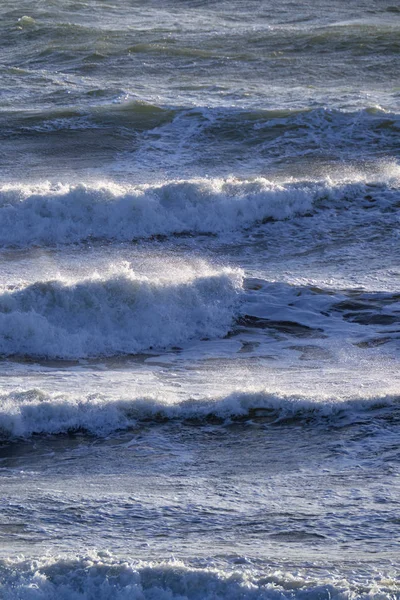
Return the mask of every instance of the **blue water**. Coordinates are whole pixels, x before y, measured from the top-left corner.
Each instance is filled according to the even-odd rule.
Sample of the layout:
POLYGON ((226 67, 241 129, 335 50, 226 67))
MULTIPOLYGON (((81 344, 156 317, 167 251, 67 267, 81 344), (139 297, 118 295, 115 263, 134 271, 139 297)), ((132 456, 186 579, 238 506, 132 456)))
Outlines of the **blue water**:
POLYGON ((6 600, 61 600, 388 599, 399 598, 399 433, 400 423, 399 56, 400 9, 388 0, 344 2, 197 1, 101 1, 44 0, 40 3, 3 1, 1 8, 0 197, 0 597, 6 600))

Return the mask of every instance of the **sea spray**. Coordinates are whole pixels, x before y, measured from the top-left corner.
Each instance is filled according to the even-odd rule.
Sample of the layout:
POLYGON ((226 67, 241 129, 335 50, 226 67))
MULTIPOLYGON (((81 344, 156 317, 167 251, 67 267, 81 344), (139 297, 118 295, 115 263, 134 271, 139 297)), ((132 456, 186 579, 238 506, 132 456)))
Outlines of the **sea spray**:
POLYGON ((225 179, 201 179, 169 181, 161 184, 123 185, 112 182, 69 184, 53 184, 46 182, 34 185, 3 184, 0 188, 0 247, 21 247, 33 245, 55 245, 83 242, 89 240, 128 241, 178 234, 222 234, 236 231, 267 220, 284 220, 315 211, 322 201, 326 209, 332 206, 339 208, 350 201, 362 206, 373 185, 383 206, 393 203, 393 196, 398 191, 399 169, 392 165, 392 173, 384 172, 371 177, 353 173, 342 181, 333 179, 276 182, 260 177, 253 180, 225 179))
POLYGON ((175 279, 171 272, 171 280, 165 278, 138 276, 126 266, 104 276, 97 275, 78 281, 61 280, 39 281, 16 290, 4 291, 0 296, 0 353, 4 355, 21 355, 34 357, 75 358, 133 354, 149 349, 166 347, 205 337, 217 337, 226 335, 231 327, 242 288, 242 274, 240 270, 203 268, 186 273, 175 279))
POLYGON ((378 572, 373 571, 368 579, 360 577, 356 583, 327 570, 299 570, 295 572, 285 569, 277 569, 272 566, 263 572, 245 557, 239 557, 230 564, 226 562, 210 567, 196 567, 179 560, 149 561, 140 560, 128 561, 119 559, 108 552, 92 553, 82 556, 62 556, 51 558, 43 558, 33 561, 21 558, 16 560, 0 562, 0 591, 4 600, 17 600, 21 598, 28 600, 48 600, 56 598, 63 600, 110 600, 215 600, 227 598, 234 600, 328 600, 332 597, 357 600, 391 599, 399 596, 399 586, 397 581, 378 572))

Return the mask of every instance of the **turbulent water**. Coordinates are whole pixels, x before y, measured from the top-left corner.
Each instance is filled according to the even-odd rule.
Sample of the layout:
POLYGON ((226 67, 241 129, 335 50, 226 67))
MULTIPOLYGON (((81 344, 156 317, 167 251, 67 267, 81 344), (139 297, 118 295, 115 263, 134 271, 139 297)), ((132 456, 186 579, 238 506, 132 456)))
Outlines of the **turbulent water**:
POLYGON ((400 600, 400 451, 400 210, 400 8, 391 0, 322 1, 222 0, 41 0, 37 2, 3 0, 0 9, 0 160, 0 599, 10 600, 400 600))

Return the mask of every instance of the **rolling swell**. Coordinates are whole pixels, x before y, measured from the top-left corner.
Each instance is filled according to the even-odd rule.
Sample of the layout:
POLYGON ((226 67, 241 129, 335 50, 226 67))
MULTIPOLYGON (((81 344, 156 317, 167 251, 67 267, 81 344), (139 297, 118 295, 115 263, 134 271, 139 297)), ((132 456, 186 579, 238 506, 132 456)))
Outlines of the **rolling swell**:
POLYGON ((158 106, 148 103, 136 101, 126 101, 119 103, 105 103, 86 106, 85 104, 59 107, 53 107, 40 110, 18 110, 14 109, 5 111, 0 114, 0 121, 3 131, 26 135, 30 133, 36 133, 40 134, 56 131, 60 133, 64 130, 75 130, 111 128, 129 128, 139 132, 150 130, 173 120, 179 109, 158 106))
POLYGON ((316 143, 328 147, 333 144, 354 146, 366 141, 378 143, 388 149, 398 148, 399 114, 385 110, 378 106, 370 106, 356 111, 342 110, 327 107, 275 108, 242 108, 222 106, 204 106, 160 105, 128 99, 93 104, 93 99, 90 94, 87 99, 82 98, 79 103, 62 107, 35 109, 3 109, 0 113, 1 135, 4 139, 11 134, 15 137, 56 132, 60 135, 64 132, 74 130, 81 131, 95 129, 100 137, 102 131, 133 138, 138 134, 154 134, 167 140, 173 129, 186 137, 189 130, 194 141, 213 144, 239 142, 254 149, 258 146, 263 150, 269 141, 295 142, 298 149, 302 136, 311 150, 316 143))
POLYGON ((159 181, 163 177, 178 179, 206 174, 213 176, 228 176, 233 173, 243 178, 266 172, 266 167, 283 169, 286 177, 302 177, 303 173, 317 173, 324 177, 326 165, 339 165, 341 171, 344 161, 350 164, 398 155, 399 113, 386 111, 378 106, 350 111, 324 107, 288 109, 278 100, 276 111, 257 107, 240 108, 225 106, 181 106, 170 102, 160 105, 121 98, 120 90, 113 90, 113 99, 105 89, 98 89, 99 95, 108 97, 94 105, 92 96, 74 99, 74 103, 67 106, 24 110, 20 108, 0 111, 0 139, 3 143, 4 165, 2 182, 20 181, 23 156, 24 170, 28 170, 32 181, 65 177, 70 181, 85 181, 87 173, 77 177, 75 173, 97 170, 106 179, 126 173, 125 182, 159 181))
POLYGON ((243 422, 269 423, 274 425, 301 424, 311 423, 315 426, 347 426, 352 423, 385 420, 392 422, 400 421, 400 397, 391 395, 367 397, 358 397, 341 400, 334 398, 313 399, 307 396, 295 396, 274 394, 264 390, 254 392, 234 392, 224 397, 179 401, 168 396, 146 396, 127 399, 107 399, 99 395, 73 397, 66 395, 51 395, 37 389, 1 394, 0 429, 0 438, 4 441, 29 438, 33 435, 62 434, 82 431, 95 436, 103 437, 120 430, 126 430, 141 424, 156 424, 170 422, 179 422, 193 425, 224 424, 243 422))
POLYGON ((133 354, 154 347, 164 347, 185 342, 205 336, 216 337, 225 335, 229 330, 235 314, 235 308, 242 284, 242 276, 240 272, 227 269, 218 271, 207 270, 176 281, 140 278, 127 269, 103 278, 99 276, 73 283, 60 280, 37 282, 20 289, 3 292, 0 296, 0 354, 5 355, 19 355, 37 357, 79 358, 123 354, 133 354))
POLYGON ((168 236, 181 233, 198 234, 206 233, 219 234, 242 229, 266 220, 282 220, 309 213, 322 201, 328 207, 334 204, 339 208, 346 202, 365 202, 365 196, 371 193, 371 185, 375 186, 373 192, 385 193, 398 186, 398 181, 371 182, 362 179, 340 183, 335 183, 329 180, 287 183, 274 183, 264 178, 245 180, 232 179, 205 179, 172 181, 157 185, 123 186, 111 183, 93 185, 77 184, 53 185, 45 183, 36 186, 20 185, 6 185, 0 188, 0 247, 21 247, 33 245, 51 245, 77 243, 95 239, 114 241, 130 241, 157 236, 168 236))

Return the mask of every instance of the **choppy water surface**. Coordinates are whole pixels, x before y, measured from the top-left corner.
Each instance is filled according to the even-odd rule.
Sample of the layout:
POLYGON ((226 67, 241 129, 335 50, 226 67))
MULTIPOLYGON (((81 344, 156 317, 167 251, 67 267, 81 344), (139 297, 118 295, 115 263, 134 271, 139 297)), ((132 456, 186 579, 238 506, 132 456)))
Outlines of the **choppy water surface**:
POLYGON ((400 9, 388 0, 346 2, 213 2, 73 1, 7 2, 1 4, 0 192, 0 596, 6 600, 84 599, 137 600, 399 598, 399 448, 400 420, 399 59, 400 9))

